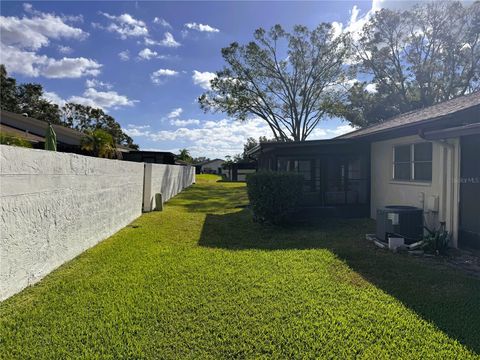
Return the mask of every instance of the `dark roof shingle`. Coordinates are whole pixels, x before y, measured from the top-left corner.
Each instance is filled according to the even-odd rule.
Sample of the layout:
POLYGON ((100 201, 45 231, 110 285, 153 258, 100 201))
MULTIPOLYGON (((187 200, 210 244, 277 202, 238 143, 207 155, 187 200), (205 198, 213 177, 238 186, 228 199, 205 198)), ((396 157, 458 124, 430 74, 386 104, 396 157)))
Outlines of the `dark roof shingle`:
POLYGON ((480 90, 471 94, 463 96, 421 109, 405 113, 384 121, 337 137, 339 139, 345 139, 356 138, 396 129, 398 128, 420 123, 424 121, 428 121, 447 116, 466 109, 477 106, 480 106, 480 90))

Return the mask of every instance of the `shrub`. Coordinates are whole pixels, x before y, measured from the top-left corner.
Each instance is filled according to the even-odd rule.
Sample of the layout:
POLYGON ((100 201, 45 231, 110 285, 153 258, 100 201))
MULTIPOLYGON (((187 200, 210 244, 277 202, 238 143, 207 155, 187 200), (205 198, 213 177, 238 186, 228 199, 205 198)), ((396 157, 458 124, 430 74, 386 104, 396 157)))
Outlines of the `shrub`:
POLYGON ((425 236, 423 240, 423 247, 426 252, 437 254, 435 255, 441 254, 445 254, 449 246, 451 238, 451 234, 445 230, 445 225, 442 223, 439 229, 430 229, 426 227, 425 228, 427 231, 428 235, 425 236))
POLYGON ((19 136, 7 133, 0 133, 0 144, 15 146, 21 147, 32 148, 32 146, 30 142, 24 138, 19 136))
POLYGON ((303 185, 303 178, 300 174, 285 172, 259 172, 251 175, 247 178, 247 185, 248 195, 255 220, 262 222, 269 222, 275 224, 279 224, 287 220, 289 216, 296 210, 302 197, 303 185))

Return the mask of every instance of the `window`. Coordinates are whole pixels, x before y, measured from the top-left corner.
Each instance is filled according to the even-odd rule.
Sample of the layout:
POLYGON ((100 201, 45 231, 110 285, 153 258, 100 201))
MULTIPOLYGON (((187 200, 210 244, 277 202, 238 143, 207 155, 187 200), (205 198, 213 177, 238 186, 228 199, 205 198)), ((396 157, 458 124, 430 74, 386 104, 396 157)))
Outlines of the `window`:
POLYGON ((395 146, 394 148, 393 177, 395 180, 414 181, 432 181, 432 143, 428 142, 421 143, 395 146))

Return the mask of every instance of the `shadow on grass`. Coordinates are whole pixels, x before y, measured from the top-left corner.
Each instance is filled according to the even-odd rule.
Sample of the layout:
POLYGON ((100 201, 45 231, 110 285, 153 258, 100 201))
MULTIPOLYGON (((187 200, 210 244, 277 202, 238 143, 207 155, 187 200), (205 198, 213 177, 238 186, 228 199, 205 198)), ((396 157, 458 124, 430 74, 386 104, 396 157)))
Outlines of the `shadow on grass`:
POLYGON ((313 249, 317 248, 330 250, 347 263, 351 269, 361 275, 371 283, 399 300, 406 306, 475 352, 480 353, 480 281, 448 267, 439 261, 428 261, 406 255, 394 254, 378 249, 364 239, 365 233, 372 232, 373 221, 365 219, 331 219, 319 220, 314 224, 305 224, 301 226, 278 227, 264 226, 252 222, 249 210, 246 209, 226 214, 207 214, 199 242, 201 246, 234 250, 259 249, 264 250, 313 249))
POLYGON ((188 189, 182 193, 180 197, 176 198, 172 201, 175 205, 185 207, 188 211, 197 212, 215 212, 220 209, 224 210, 233 209, 246 206, 248 201, 244 185, 236 183, 226 184, 214 186, 210 184, 202 184, 200 183, 188 189))

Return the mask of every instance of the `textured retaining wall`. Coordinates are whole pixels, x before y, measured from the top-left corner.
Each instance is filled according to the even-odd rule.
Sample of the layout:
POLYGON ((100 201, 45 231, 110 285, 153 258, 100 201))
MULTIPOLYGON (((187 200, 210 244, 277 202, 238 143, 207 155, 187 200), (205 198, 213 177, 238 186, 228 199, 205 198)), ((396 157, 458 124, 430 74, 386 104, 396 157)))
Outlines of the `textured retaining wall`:
POLYGON ((165 164, 145 164, 144 200, 144 211, 150 211, 156 208, 155 197, 155 193, 161 193, 163 202, 167 201, 187 187, 191 185, 195 182, 195 167, 191 166, 163 165, 165 164))
POLYGON ((0 145, 0 301, 8 297, 39 280, 57 267, 113 234, 141 215, 143 190, 144 164, 140 163, 103 159, 41 150, 36 150, 0 145))

